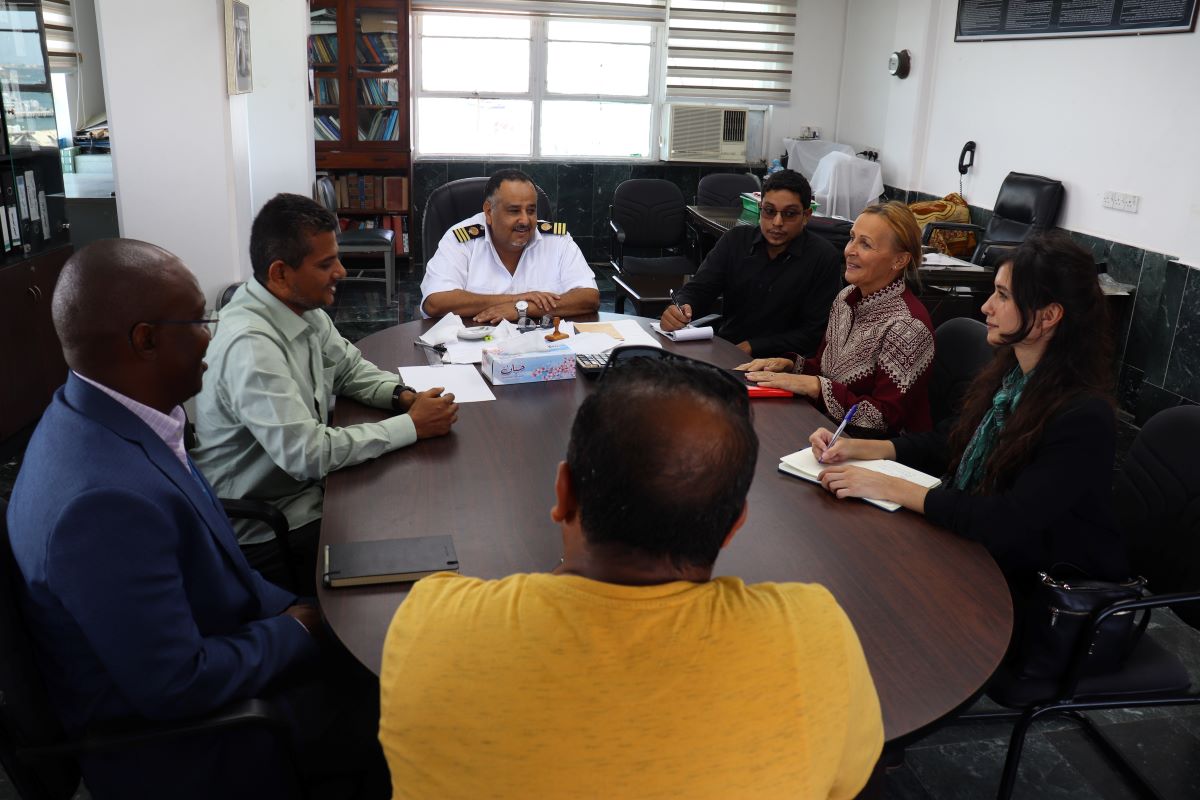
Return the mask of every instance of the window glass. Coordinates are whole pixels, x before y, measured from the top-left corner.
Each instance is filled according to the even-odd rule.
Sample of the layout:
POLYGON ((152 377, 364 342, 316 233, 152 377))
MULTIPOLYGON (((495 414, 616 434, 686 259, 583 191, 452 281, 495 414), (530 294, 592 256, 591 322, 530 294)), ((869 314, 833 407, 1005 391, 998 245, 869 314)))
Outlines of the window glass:
POLYGON ((426 97, 417 99, 417 135, 420 152, 434 154, 477 154, 528 155, 531 151, 532 101, 512 99, 439 98, 426 97))
POLYGON ((553 42, 548 43, 547 92, 562 94, 585 94, 640 97, 648 97, 651 47, 642 45, 624 45, 603 43, 553 42))
POLYGON ((632 158, 644 158, 649 154, 650 138, 649 134, 652 112, 650 104, 591 101, 547 101, 542 104, 541 131, 541 154, 547 156, 590 156, 632 158))

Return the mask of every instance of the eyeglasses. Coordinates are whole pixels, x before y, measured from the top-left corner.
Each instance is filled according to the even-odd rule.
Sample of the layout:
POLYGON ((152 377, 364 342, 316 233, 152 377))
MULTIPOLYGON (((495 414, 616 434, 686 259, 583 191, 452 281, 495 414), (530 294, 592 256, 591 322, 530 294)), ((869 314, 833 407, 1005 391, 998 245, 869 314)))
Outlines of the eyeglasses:
POLYGON ((134 329, 140 324, 155 325, 201 325, 205 327, 210 337, 214 337, 218 326, 219 318, 213 317, 213 318, 189 320, 174 320, 170 319, 160 320, 146 320, 135 323, 130 329, 129 334, 129 338, 132 344, 132 337, 134 329))
POLYGON ((804 210, 795 208, 777 209, 773 206, 769 205, 761 205, 760 212, 762 216, 769 220, 773 219, 778 215, 782 216, 784 220, 790 222, 795 220, 804 214, 804 210))
POLYGON ((746 392, 746 382, 740 377, 744 373, 738 373, 661 348, 644 345, 628 345, 615 348, 611 351, 609 358, 599 376, 599 380, 603 380, 608 374, 622 365, 637 359, 644 359, 650 361, 671 361, 691 364, 719 375, 742 392, 746 392))

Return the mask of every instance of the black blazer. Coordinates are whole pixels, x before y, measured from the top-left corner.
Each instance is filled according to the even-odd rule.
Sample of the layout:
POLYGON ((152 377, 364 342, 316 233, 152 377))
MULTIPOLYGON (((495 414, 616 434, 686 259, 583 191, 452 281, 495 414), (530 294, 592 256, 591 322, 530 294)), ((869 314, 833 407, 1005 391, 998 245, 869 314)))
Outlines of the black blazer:
MULTIPOLYGON (((1048 421, 1030 462, 1009 487, 995 494, 969 494, 946 486, 931 490, 925 498, 925 517, 963 537, 984 543, 1012 584, 1025 584, 1035 579, 1037 571, 1053 571, 1056 564, 1072 564, 1098 580, 1123 580, 1129 575, 1126 547, 1113 516, 1111 490, 1116 434, 1114 413, 1107 399, 1094 395, 1084 395, 1075 399, 1048 421)), ((899 462, 933 474, 942 474, 950 462, 946 439, 950 424, 925 433, 903 435, 893 440, 899 462)))

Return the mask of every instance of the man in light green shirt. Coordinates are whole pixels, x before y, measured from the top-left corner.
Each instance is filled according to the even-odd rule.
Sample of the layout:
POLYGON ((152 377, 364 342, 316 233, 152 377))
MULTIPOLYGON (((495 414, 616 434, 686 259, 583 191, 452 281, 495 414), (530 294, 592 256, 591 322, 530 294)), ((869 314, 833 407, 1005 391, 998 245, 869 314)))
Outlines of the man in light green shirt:
MULTIPOLYGON (((323 480, 330 471, 369 460, 423 438, 445 435, 457 418, 457 403, 438 388, 418 394, 398 383, 398 373, 383 371, 364 359, 360 351, 338 333, 323 309, 333 302, 337 284, 347 273, 338 258, 336 217, 314 201, 298 195, 280 194, 263 206, 252 227, 250 248, 254 279, 241 286, 221 312, 219 328, 208 350, 203 389, 196 399, 196 431, 199 444, 191 454, 220 497, 265 500, 280 509, 288 519, 299 585, 295 591, 315 590, 315 560, 323 498, 323 480), (333 396, 348 397, 374 407, 406 412, 379 422, 336 427, 325 424, 333 396)), ((240 543, 250 563, 269 580, 287 585, 287 570, 270 529, 261 523, 245 522, 235 525, 240 543)))

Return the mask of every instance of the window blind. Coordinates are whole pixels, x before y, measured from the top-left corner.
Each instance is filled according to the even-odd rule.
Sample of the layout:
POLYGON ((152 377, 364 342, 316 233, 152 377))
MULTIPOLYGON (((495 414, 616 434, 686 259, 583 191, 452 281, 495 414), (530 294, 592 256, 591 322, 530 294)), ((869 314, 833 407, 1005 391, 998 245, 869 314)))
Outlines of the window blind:
POLYGON ((41 0, 40 4, 45 28, 46 42, 50 70, 58 72, 73 70, 78 66, 78 49, 74 35, 72 11, 68 0, 41 0))
POLYGON ((532 16, 567 17, 622 21, 665 21, 668 0, 414 0, 412 7, 414 11, 433 12, 498 13, 532 16))
POLYGON ((666 93, 669 98, 693 98, 750 100, 770 103, 787 102, 790 98, 792 67, 796 26, 796 0, 669 0, 666 93))

